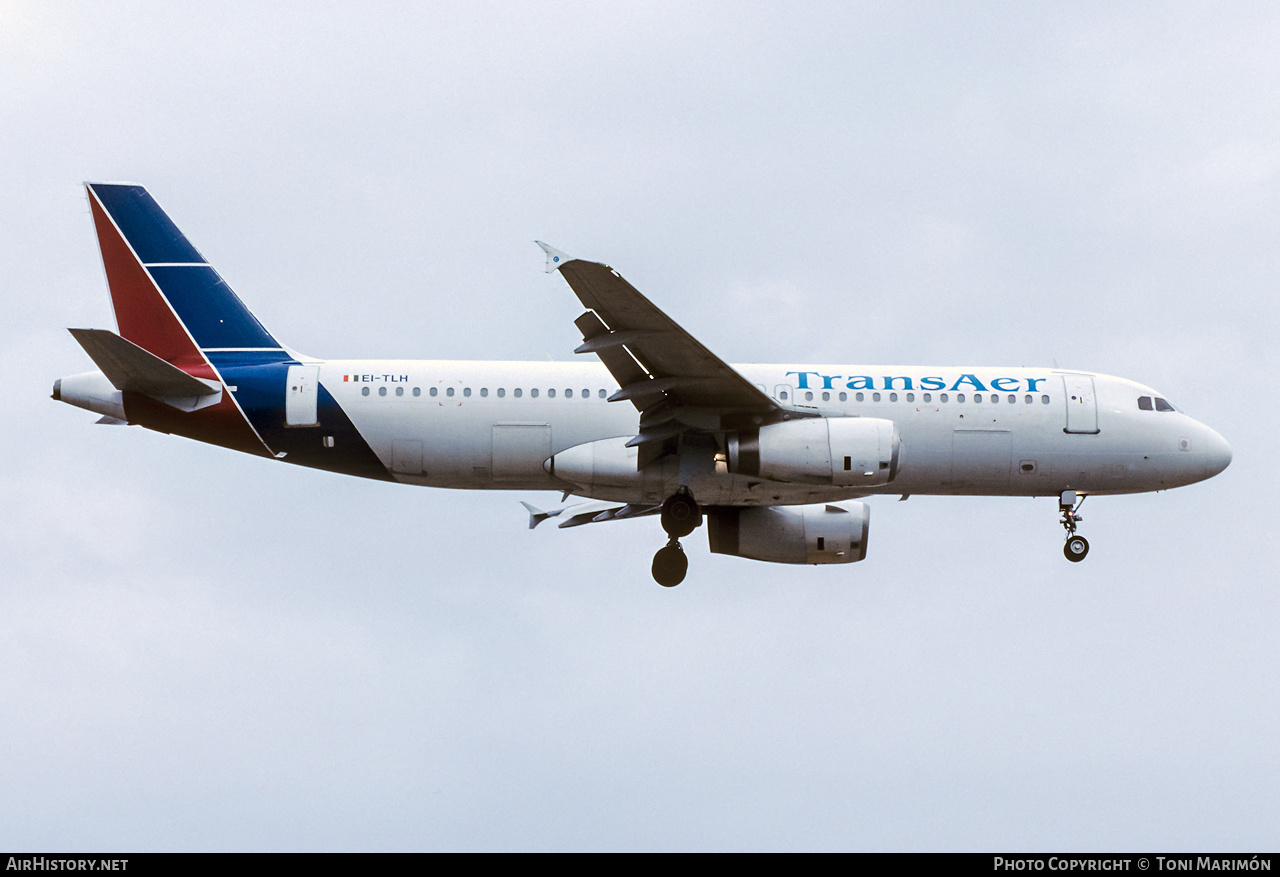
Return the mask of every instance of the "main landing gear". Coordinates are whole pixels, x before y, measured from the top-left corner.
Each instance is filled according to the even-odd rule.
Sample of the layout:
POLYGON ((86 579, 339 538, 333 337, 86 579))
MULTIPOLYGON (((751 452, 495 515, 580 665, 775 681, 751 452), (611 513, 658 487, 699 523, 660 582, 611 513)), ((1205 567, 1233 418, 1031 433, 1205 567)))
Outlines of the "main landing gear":
POLYGON ((1077 562, 1081 561, 1086 557, 1089 550, 1089 542, 1082 536, 1075 535, 1077 526, 1083 519, 1078 516, 1078 511, 1086 497, 1081 496, 1077 501, 1076 491, 1064 491, 1060 496, 1059 508, 1061 515, 1061 523, 1066 531, 1067 536, 1063 552, 1068 561, 1077 562))
POLYGON ((683 581, 687 573, 688 561, 678 540, 688 535, 701 524, 702 517, 698 504, 686 487, 682 487, 663 503, 661 514, 661 522, 664 530, 670 538, 668 544, 655 554, 652 566, 652 573, 655 580, 664 587, 674 587, 683 581))

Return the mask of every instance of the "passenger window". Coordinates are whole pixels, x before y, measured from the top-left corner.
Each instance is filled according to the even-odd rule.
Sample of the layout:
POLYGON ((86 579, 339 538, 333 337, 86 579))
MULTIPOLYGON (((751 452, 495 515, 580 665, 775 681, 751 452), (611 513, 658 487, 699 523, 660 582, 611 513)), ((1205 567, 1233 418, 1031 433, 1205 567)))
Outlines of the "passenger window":
POLYGON ((421 394, 421 389, 418 387, 414 387, 412 393, 413 397, 419 397, 421 394))
POLYGON ((583 389, 581 392, 581 398, 586 399, 590 399, 590 391, 587 389, 583 389))
POLYGON ((785 401, 788 399, 788 393, 784 390, 779 393, 780 400, 785 401))
POLYGON ((482 398, 487 397, 488 393, 488 389, 486 388, 481 388, 480 391, 480 395, 482 398))
POLYGON ((370 388, 366 386, 361 389, 362 396, 368 396, 370 393, 370 388))
POLYGON ((471 393, 471 388, 468 387, 463 389, 463 396, 466 397, 470 397, 471 393))
POLYGON ((948 394, 942 393, 939 398, 941 403, 948 403, 948 394))
POLYGON ((1145 411, 1152 411, 1153 409, 1152 397, 1143 396, 1138 398, 1138 409, 1145 411))
POLYGON ((497 388, 497 394, 498 398, 505 398, 505 388, 497 388))
POLYGON ((452 397, 455 395, 455 391, 453 387, 446 388, 446 397, 452 397))
POLYGON ((999 398, 998 394, 992 393, 990 399, 991 403, 995 404, 999 402, 999 398))
POLYGON ((429 391, 429 395, 432 397, 436 397, 438 394, 438 388, 432 387, 429 391))
POLYGON ((895 393, 890 393, 889 400, 891 402, 898 402, 898 395, 895 393))
POLYGON ((387 394, 387 388, 384 386, 378 388, 378 392, 379 396, 385 397, 387 394))
POLYGON ((974 402, 977 403, 981 403, 982 401, 982 395, 980 394, 974 394, 974 402))
POLYGON ((922 397, 923 402, 928 403, 932 401, 932 397, 930 393, 924 393, 922 397))
POLYGON ((965 395, 963 394, 957 394, 957 403, 961 403, 965 402, 965 395))
POLYGON ((1028 393, 1025 397, 1025 403, 1028 404, 1032 404, 1033 400, 1033 396, 1029 394, 1028 393))
POLYGON ((872 399, 875 403, 881 401, 881 394, 877 392, 872 394, 872 399))
POLYGON ((843 402, 847 401, 847 393, 843 392, 840 392, 838 397, 839 401, 843 402))
POLYGON ((828 392, 823 392, 822 396, 822 400, 825 401, 829 401, 830 399, 830 393, 828 392))
POLYGON ((812 401, 813 399, 813 393, 811 392, 806 392, 805 396, 805 400, 808 401, 812 401))
POLYGON ((548 390, 548 398, 555 398, 556 394, 556 390, 553 388, 548 390))
POLYGON ((515 398, 519 398, 522 396, 522 392, 521 388, 514 388, 513 394, 515 398))
POLYGON ((530 392, 531 398, 537 398, 539 394, 539 390, 537 388, 533 388, 530 392))
POLYGON ((398 386, 395 391, 395 395, 399 397, 404 395, 404 389, 402 386, 398 386))
POLYGON ((606 399, 607 395, 606 394, 606 390, 602 389, 598 391, 598 397, 601 399, 606 399))
POLYGON ((1050 401, 1050 397, 1047 395, 1042 395, 1041 400, 1043 404, 1048 404, 1050 401))
POLYGON ((565 389, 564 394, 566 398, 573 398, 573 389, 565 389))
POLYGON ((1156 396, 1155 401, 1156 410, 1160 412, 1173 411, 1175 410, 1173 406, 1164 399, 1156 396))
POLYGON ((914 393, 906 393, 906 401, 910 403, 915 401, 914 393))
POLYGON ((1016 404, 1016 395, 1010 394, 1008 397, 1008 404, 1016 404))
POLYGON ((861 402, 865 399, 864 393, 858 392, 855 396, 856 401, 861 402))

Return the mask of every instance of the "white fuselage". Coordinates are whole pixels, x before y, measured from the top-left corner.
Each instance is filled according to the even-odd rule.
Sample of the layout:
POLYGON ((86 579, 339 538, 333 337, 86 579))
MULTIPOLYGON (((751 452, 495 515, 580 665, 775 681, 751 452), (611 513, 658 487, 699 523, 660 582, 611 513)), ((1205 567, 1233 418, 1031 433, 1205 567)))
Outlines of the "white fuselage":
MULTIPOLYGON (((1226 442, 1210 428, 1175 410, 1141 410, 1138 399, 1158 396, 1154 390, 1124 379, 1090 373, 1046 369, 741 365, 734 368, 784 406, 829 417, 870 417, 893 421, 899 432, 903 451, 898 474, 890 484, 854 488, 785 484, 730 473, 721 465, 689 485, 703 504, 762 505, 821 502, 874 494, 1052 495, 1071 489, 1086 495, 1160 490, 1196 482, 1219 472, 1231 458, 1226 442)), ((626 444, 639 430, 638 413, 630 403, 604 401, 617 387, 603 366, 593 363, 332 360, 319 363, 319 378, 395 478, 405 483, 465 489, 572 489, 577 494, 622 502, 662 502, 679 481, 676 461, 658 461, 641 474, 625 473, 626 444), (609 450, 612 469, 590 480, 569 483, 552 475, 550 458, 593 442, 609 450)))

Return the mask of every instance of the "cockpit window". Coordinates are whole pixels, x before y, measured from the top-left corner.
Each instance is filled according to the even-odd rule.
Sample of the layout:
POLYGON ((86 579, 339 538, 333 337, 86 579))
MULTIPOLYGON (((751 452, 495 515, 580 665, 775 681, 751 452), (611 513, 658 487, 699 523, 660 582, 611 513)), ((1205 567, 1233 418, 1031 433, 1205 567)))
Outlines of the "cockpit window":
POLYGON ((1171 411, 1175 411, 1175 408, 1168 402, 1164 399, 1156 396, 1155 401, 1156 410, 1162 412, 1171 411))
POLYGON ((1146 396, 1138 397, 1138 409, 1145 411, 1149 411, 1153 410, 1152 397, 1146 396))

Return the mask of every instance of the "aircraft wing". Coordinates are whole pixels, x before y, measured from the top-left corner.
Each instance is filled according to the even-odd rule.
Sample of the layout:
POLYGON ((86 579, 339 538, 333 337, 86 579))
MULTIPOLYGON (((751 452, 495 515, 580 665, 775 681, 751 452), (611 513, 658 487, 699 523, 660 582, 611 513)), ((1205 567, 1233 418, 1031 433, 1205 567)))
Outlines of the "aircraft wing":
POLYGON ((646 516, 659 513, 661 509, 661 505, 637 505, 594 500, 553 509, 544 510, 528 502, 522 501, 521 505, 529 512, 529 529, 534 529, 545 520, 555 517, 561 519, 558 528, 565 528, 606 521, 646 516))
POLYGON ((547 272, 558 270, 588 310, 575 321, 585 341, 574 353, 596 353, 621 387, 608 401, 629 401, 641 412, 640 431, 627 445, 638 447, 637 465, 641 468, 666 453, 677 450, 675 442, 687 432, 713 433, 738 426, 759 425, 794 416, 807 417, 817 413, 784 408, 700 343, 607 265, 575 259, 542 242, 537 243, 547 254, 547 272))
POLYGON ((548 272, 558 269, 588 311, 575 321, 585 340, 574 353, 597 353, 622 388, 611 397, 611 401, 630 400, 641 412, 665 400, 681 407, 729 410, 736 413, 774 414, 780 408, 772 399, 692 337, 609 266, 571 258, 544 243, 538 242, 548 255, 548 272))

